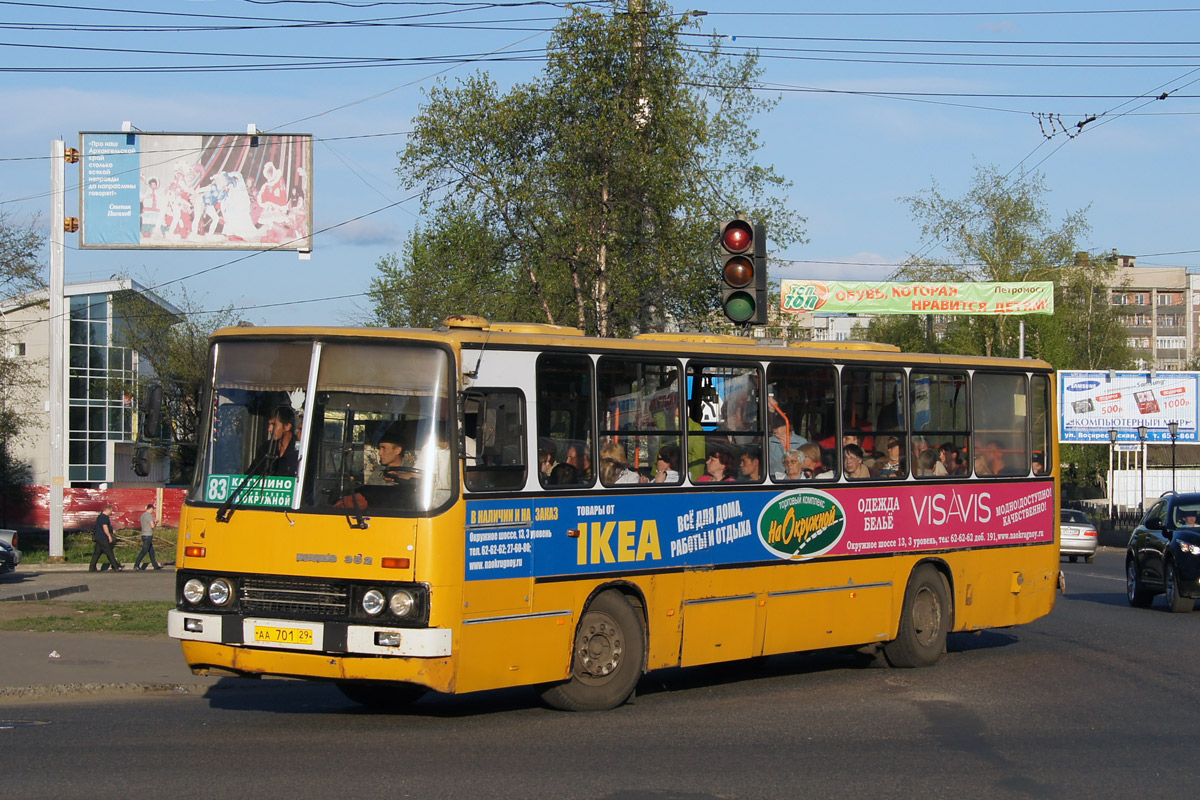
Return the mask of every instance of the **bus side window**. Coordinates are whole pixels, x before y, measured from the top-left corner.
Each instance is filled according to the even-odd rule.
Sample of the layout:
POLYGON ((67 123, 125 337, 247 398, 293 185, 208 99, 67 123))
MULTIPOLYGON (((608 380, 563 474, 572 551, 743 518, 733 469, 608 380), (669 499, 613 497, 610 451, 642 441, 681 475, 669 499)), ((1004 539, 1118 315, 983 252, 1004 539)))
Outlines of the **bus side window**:
POLYGON ((729 364, 703 364, 694 360, 687 367, 688 412, 686 450, 686 468, 692 483, 761 483, 769 466, 763 457, 765 439, 760 412, 762 375, 757 366, 729 364), (745 468, 756 464, 757 474, 748 473, 745 468))
POLYGON ((464 455, 466 459, 465 482, 468 491, 490 491, 518 489, 523 487, 526 479, 524 414, 521 394, 514 390, 476 390, 464 393, 463 408, 464 455))
POLYGON ((908 475, 909 463, 906 410, 903 372, 859 367, 842 369, 843 447, 843 466, 846 447, 852 444, 858 449, 851 451, 854 474, 847 474, 847 478, 904 478, 908 475))
POLYGON ((832 366, 783 362, 770 364, 767 373, 767 467, 769 476, 778 481, 788 481, 813 479, 826 480, 836 477, 834 461, 837 411, 836 388, 836 370, 832 366))
POLYGON ((589 356, 570 354, 547 354, 538 358, 536 372, 538 450, 539 454, 538 476, 541 486, 548 488, 591 486, 594 481, 595 443, 592 418, 593 396, 592 362, 589 356))
POLYGON ((676 485, 682 482, 680 443, 682 436, 682 423, 679 363, 673 361, 606 357, 600 357, 597 366, 597 404, 600 416, 600 446, 597 472, 603 485, 648 486, 655 483, 676 485))
POLYGON ((1031 467, 1028 443, 1028 397, 1026 376, 1013 374, 990 374, 978 371, 973 376, 972 397, 973 403, 975 474, 983 476, 1024 476, 1029 474, 1031 467))
POLYGON ((968 405, 967 377, 965 373, 921 373, 913 371, 910 375, 910 400, 914 434, 912 444, 912 471, 916 477, 930 479, 966 475, 969 418, 968 405))
POLYGON ((1048 474, 1054 466, 1050 460, 1052 454, 1050 436, 1052 428, 1048 420, 1048 410, 1050 406, 1050 379, 1043 375, 1034 375, 1031 382, 1031 398, 1032 414, 1031 425, 1033 457, 1033 474, 1048 474), (1040 458, 1041 470, 1037 469, 1040 458))

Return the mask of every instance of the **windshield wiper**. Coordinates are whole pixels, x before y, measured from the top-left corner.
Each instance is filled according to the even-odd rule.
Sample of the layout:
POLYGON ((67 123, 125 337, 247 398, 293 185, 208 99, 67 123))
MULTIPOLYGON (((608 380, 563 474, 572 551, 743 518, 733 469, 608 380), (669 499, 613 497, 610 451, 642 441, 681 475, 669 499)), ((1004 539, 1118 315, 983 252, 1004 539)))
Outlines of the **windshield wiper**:
POLYGON ((234 504, 245 488, 256 479, 264 478, 269 463, 273 461, 271 457, 271 443, 269 442, 266 450, 251 467, 243 481, 238 485, 218 510, 215 521, 222 523, 227 523, 231 517, 234 509, 234 504))

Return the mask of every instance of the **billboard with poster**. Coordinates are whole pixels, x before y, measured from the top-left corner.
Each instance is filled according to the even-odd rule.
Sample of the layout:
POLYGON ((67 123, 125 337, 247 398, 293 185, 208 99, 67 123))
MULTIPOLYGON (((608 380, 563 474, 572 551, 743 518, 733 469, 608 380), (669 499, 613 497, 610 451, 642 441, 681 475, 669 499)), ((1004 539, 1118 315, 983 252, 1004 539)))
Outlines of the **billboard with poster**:
POLYGON ((127 249, 279 249, 308 251, 312 249, 312 136, 305 134, 192 134, 125 132, 82 132, 80 150, 80 247, 127 249))
POLYGON ((1177 442, 1199 442, 1197 433, 1200 372, 1161 372, 1105 371, 1087 371, 1059 371, 1058 376, 1058 393, 1060 408, 1059 441, 1065 443, 1110 442, 1109 430, 1117 430, 1119 442, 1138 442, 1137 430, 1141 425, 1147 428, 1146 441, 1171 442, 1168 423, 1178 422, 1177 442))

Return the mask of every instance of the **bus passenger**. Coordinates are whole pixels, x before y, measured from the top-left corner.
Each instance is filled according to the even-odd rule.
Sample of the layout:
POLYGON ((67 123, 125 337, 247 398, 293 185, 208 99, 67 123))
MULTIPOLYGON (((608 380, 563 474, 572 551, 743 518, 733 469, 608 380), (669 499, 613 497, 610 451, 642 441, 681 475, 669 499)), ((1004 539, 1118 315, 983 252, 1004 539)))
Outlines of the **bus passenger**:
POLYGON ((945 442, 938 449, 938 454, 939 460, 944 469, 944 474, 952 476, 962 474, 963 468, 961 461, 961 454, 959 448, 951 442, 945 442))
POLYGON ((774 474, 786 471, 783 462, 784 455, 788 451, 797 449, 807 441, 791 430, 788 422, 781 414, 775 413, 770 416, 770 428, 771 434, 768 440, 768 462, 770 469, 774 474))
POLYGON ((745 482, 757 483, 762 481, 761 454, 761 448, 755 444, 750 444, 743 447, 739 463, 740 481, 745 482))
POLYGON ((580 483, 578 471, 573 465, 567 462, 563 462, 554 466, 550 473, 547 485, 557 486, 566 485, 576 485, 580 483))
POLYGON ((975 462, 975 470, 978 475, 997 475, 1004 474, 1006 467, 1005 455, 1001 448, 1000 441, 992 440, 987 443, 975 462))
POLYGON ((884 458, 876 464, 876 473, 879 478, 892 478, 903 477, 906 471, 904 460, 901 455, 903 447, 898 437, 890 437, 887 441, 884 458))
POLYGON ((636 484, 640 482, 640 477, 637 472, 628 469, 628 460, 624 447, 615 442, 608 442, 601 446, 600 455, 600 475, 602 483, 606 485, 636 484))
POLYGON ((660 447, 656 461, 654 483, 678 483, 680 479, 680 460, 681 452, 679 447, 674 444, 666 444, 660 447))
POLYGON ((296 419, 294 410, 289 406, 280 405, 272 412, 268 425, 268 433, 270 440, 268 447, 268 459, 265 474, 277 477, 294 477, 298 475, 299 457, 294 431, 296 419))
POLYGON ((855 444, 848 444, 843 447, 844 455, 844 468, 846 477, 856 479, 865 479, 871 477, 871 473, 864 463, 863 452, 862 448, 855 444))
POLYGON ((805 457, 800 450, 790 450, 783 455, 782 461, 783 469, 774 473, 775 480, 780 481, 791 481, 800 480, 804 478, 802 466, 805 460, 805 457))
POLYGON ((719 446, 712 448, 705 462, 705 473, 698 478, 696 482, 733 482, 735 469, 733 455, 728 449, 719 446))
POLYGON ((575 468, 579 477, 580 482, 588 482, 591 478, 591 464, 588 449, 581 443, 575 442, 568 446, 566 457, 566 462, 575 468))
POLYGON ((801 473, 804 478, 817 478, 827 471, 823 463, 821 449, 816 443, 807 443, 798 448, 802 458, 801 465, 801 473))
POLYGON ((937 451, 927 449, 922 451, 917 457, 915 475, 922 477, 945 476, 947 473, 945 467, 938 458, 937 451))
POLYGON ((551 444, 539 444, 538 453, 539 470, 541 474, 541 479, 543 483, 547 482, 550 474, 556 464, 556 455, 554 446, 551 444))

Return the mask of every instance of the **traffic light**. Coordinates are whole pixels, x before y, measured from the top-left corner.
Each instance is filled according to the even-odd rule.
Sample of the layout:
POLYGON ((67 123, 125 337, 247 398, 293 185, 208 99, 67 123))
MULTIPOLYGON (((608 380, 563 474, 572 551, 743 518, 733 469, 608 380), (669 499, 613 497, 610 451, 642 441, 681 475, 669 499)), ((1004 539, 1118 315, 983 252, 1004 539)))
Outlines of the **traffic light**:
POLYGON ((721 278, 722 310, 728 319, 739 324, 767 324, 767 293, 766 244, 765 226, 753 223, 743 217, 739 216, 722 224, 718 241, 721 278))

